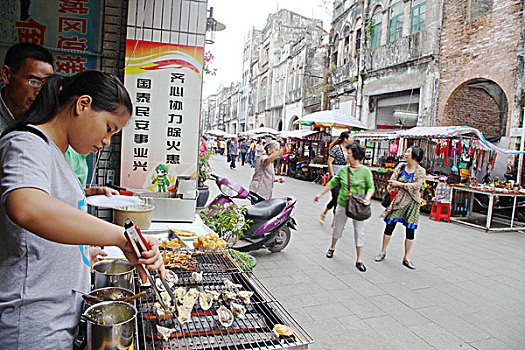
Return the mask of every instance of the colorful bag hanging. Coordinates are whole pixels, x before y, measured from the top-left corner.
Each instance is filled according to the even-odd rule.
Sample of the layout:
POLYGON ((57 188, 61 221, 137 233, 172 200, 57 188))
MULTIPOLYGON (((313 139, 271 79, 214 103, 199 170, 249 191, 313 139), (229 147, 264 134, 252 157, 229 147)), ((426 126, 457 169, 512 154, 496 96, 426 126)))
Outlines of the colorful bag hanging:
POLYGON ((389 153, 394 154, 396 154, 398 151, 398 146, 400 146, 396 143, 392 143, 391 145, 390 143, 389 149, 389 153))

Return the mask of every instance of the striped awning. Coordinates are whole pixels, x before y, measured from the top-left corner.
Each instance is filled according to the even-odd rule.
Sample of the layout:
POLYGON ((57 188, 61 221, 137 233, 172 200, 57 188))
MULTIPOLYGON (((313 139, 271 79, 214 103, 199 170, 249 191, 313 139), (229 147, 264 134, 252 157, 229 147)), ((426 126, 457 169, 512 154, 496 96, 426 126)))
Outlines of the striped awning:
POLYGON ((396 132, 395 131, 391 131, 389 132, 360 132, 352 133, 351 136, 352 139, 361 140, 387 140, 394 139, 398 137, 396 132))
POLYGON ((498 152, 505 154, 525 154, 525 151, 511 150, 498 147, 486 140, 483 134, 478 129, 467 126, 446 126, 442 127, 416 127, 406 130, 397 131, 397 137, 412 138, 450 138, 465 135, 475 136, 478 140, 480 148, 498 152))
POLYGON ((279 134, 283 138, 302 139, 319 132, 320 131, 308 130, 294 130, 290 131, 284 131, 279 134))

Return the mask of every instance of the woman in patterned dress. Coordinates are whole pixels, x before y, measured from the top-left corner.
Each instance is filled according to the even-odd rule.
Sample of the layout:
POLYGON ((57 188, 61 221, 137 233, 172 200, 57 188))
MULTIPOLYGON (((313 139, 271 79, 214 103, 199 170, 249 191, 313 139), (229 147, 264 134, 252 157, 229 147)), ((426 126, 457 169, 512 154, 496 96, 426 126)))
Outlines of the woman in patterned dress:
POLYGON ((409 260, 409 254, 412 247, 420 213, 421 195, 420 191, 426 176, 426 171, 420 164, 423 158, 424 152, 420 147, 412 146, 405 153, 406 165, 399 164, 392 175, 387 188, 388 192, 397 192, 390 205, 383 214, 386 225, 383 237, 381 252, 375 259, 378 263, 386 258, 386 250, 397 222, 401 223, 406 227, 405 253, 402 261, 403 265, 410 269, 416 269, 415 265, 409 260))
MULTIPOLYGON (((351 141, 350 137, 348 132, 342 132, 338 138, 330 146, 330 152, 327 163, 329 172, 330 179, 334 178, 338 171, 347 164, 347 152, 346 147, 351 141)), ((325 208, 320 218, 320 224, 324 224, 327 212, 331 209, 333 209, 334 215, 334 220, 332 220, 332 227, 334 226, 335 218, 335 212, 337 204, 337 200, 341 186, 337 186, 331 190, 332 197, 330 201, 325 208)))

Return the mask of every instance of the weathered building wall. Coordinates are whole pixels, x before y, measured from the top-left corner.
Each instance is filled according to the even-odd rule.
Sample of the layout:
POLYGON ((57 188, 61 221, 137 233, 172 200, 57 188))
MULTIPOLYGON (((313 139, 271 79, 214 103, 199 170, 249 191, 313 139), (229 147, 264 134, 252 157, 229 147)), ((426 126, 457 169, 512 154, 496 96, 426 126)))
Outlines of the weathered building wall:
MULTIPOLYGON (((479 0, 473 3, 485 5, 471 10, 468 5, 472 3, 466 0, 447 0, 444 5, 441 48, 441 60, 437 125, 447 125, 451 123, 448 119, 451 115, 445 112, 445 107, 451 95, 458 87, 467 82, 475 80, 484 79, 495 83, 503 90, 508 104, 508 113, 505 124, 501 126, 501 134, 508 134, 511 127, 518 125, 520 112, 515 89, 517 74, 517 47, 522 29, 523 4, 522 0, 479 0)), ((475 126, 477 116, 472 115, 471 119, 465 119, 461 125, 470 125, 475 126)))
POLYGON ((502 122, 500 116, 500 110, 498 105, 491 95, 482 89, 469 87, 465 85, 456 90, 451 96, 445 106, 444 112, 443 125, 466 125, 464 121, 468 121, 468 125, 476 128, 482 132, 485 136, 499 136, 502 126, 502 122))

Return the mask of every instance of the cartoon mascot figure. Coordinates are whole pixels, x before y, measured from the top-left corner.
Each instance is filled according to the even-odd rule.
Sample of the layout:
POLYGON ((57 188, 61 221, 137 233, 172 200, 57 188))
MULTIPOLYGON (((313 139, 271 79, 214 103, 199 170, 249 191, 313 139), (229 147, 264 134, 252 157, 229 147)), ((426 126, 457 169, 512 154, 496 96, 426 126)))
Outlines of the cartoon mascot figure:
POLYGON ((173 181, 173 177, 168 174, 169 170, 167 166, 163 164, 159 164, 155 169, 155 175, 152 176, 151 186, 147 188, 153 191, 156 186, 158 192, 167 192, 168 188, 173 181))

